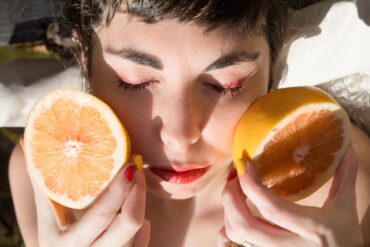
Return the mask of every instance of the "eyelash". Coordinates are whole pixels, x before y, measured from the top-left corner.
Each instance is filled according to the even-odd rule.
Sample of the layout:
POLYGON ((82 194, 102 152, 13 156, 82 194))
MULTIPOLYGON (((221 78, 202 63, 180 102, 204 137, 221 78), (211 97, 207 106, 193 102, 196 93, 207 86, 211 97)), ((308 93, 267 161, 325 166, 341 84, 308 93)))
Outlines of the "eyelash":
MULTIPOLYGON (((121 87, 125 90, 129 90, 134 92, 142 90, 148 87, 152 84, 156 82, 157 81, 152 80, 148 81, 138 84, 134 84, 128 83, 120 79, 118 81, 119 87, 121 87)), ((242 86, 239 86, 231 88, 225 88, 212 84, 205 84, 208 86, 212 88, 215 92, 224 96, 235 96, 240 94, 241 92, 242 86)))
POLYGON ((152 84, 156 82, 153 80, 148 81, 138 84, 134 84, 128 83, 120 79, 118 81, 118 87, 122 87, 125 90, 129 90, 134 92, 142 90, 146 88, 152 84))
POLYGON ((216 93, 220 94, 224 96, 236 96, 240 94, 241 92, 242 87, 241 85, 236 87, 228 88, 219 87, 219 86, 212 84, 207 84, 205 85, 209 86, 216 91, 216 93))

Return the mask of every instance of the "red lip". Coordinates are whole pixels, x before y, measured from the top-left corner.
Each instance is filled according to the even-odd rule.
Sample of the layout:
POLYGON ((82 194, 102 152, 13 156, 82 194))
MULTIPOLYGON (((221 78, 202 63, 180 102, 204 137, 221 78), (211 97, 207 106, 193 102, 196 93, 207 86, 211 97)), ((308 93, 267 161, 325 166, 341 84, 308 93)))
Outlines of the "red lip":
POLYGON ((150 171, 164 180, 171 183, 181 184, 185 184, 190 183, 198 179, 204 175, 207 171, 209 169, 209 165, 208 167, 197 168, 191 167, 194 169, 190 169, 180 168, 184 171, 179 171, 173 170, 173 167, 165 167, 167 168, 159 167, 149 167, 150 171))

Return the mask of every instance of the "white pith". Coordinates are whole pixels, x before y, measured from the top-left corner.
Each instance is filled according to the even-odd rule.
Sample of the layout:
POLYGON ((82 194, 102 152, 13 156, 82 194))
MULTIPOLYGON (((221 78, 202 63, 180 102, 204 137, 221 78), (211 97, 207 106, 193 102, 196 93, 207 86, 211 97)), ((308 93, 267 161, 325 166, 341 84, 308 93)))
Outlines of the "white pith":
POLYGON ((79 153, 81 150, 81 142, 75 141, 70 141, 66 142, 64 146, 65 146, 64 152, 66 157, 71 158, 77 158, 79 153))
POLYGON ((295 149, 293 153, 293 160, 297 163, 301 163, 304 159, 305 157, 309 152, 311 148, 310 146, 306 145, 302 146, 300 146, 295 149))

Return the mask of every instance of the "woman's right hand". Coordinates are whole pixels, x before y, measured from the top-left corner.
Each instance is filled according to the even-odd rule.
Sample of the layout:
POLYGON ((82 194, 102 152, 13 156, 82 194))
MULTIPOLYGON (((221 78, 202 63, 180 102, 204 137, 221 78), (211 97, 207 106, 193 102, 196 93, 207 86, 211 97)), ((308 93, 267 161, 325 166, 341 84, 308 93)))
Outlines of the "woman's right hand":
POLYGON ((106 190, 101 194, 79 220, 74 223, 65 231, 61 231, 58 226, 50 200, 46 196, 37 185, 33 185, 35 194, 35 199, 37 214, 38 239, 40 247, 47 246, 79 246, 130 246, 139 247, 148 246, 150 234, 150 225, 149 221, 145 219, 146 183, 143 172, 130 163, 121 168, 106 190), (127 175, 136 169, 132 181, 129 181, 127 175))

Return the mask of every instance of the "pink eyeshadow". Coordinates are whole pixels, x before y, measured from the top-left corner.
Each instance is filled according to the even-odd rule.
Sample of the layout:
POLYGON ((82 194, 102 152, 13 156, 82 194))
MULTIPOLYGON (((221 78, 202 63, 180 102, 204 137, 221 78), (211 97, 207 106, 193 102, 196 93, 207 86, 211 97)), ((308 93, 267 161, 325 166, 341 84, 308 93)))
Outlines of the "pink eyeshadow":
POLYGON ((236 82, 231 82, 223 84, 224 87, 226 88, 230 88, 239 87, 240 86, 240 82, 238 81, 234 81, 236 82))

